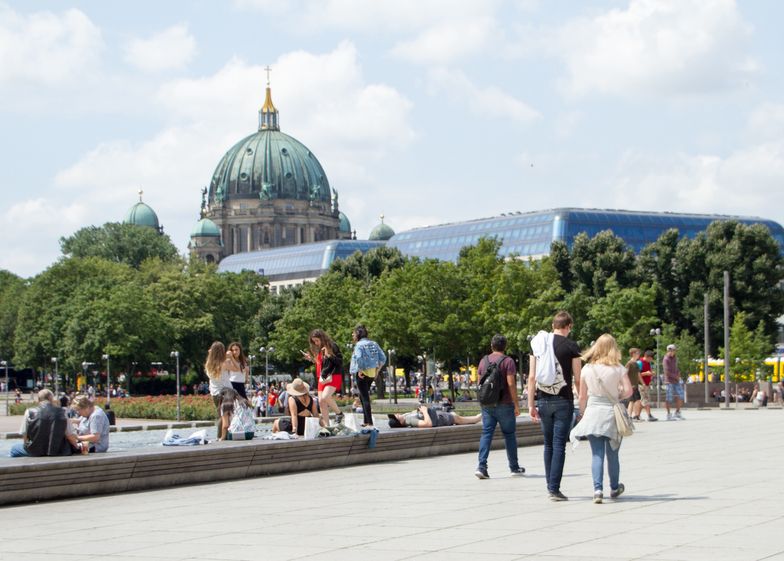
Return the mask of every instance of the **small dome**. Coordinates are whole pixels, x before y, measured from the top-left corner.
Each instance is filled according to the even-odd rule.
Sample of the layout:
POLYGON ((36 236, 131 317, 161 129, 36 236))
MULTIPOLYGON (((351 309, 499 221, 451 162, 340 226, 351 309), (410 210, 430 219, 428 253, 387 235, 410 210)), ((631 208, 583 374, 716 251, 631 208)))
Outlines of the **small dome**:
POLYGON ((124 223, 129 224, 134 224, 140 226, 145 226, 160 230, 158 218, 156 213, 150 206, 145 203, 140 201, 133 205, 128 211, 124 220, 124 223))
POLYGON ((213 221, 207 218, 201 218, 194 226, 189 237, 216 237, 220 238, 221 234, 219 229, 213 221))
POLYGON ((374 227, 370 234, 368 239, 371 241, 386 241, 393 237, 395 234, 394 230, 389 226, 384 223, 384 216, 383 213, 380 217, 382 222, 375 227, 374 227))
POLYGON ((351 233, 351 225, 349 220, 343 212, 339 212, 339 231, 342 233, 351 233))

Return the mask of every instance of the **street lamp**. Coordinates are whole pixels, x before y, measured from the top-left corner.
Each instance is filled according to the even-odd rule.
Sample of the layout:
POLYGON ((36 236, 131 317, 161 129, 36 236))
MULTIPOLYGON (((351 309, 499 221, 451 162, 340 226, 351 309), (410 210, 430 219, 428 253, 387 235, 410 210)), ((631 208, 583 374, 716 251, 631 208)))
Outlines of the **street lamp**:
POLYGON ((173 351, 172 351, 169 356, 176 359, 176 409, 177 421, 180 421, 181 402, 180 379, 180 368, 179 351, 173 351))
MULTIPOLYGON (((83 372, 85 380, 85 382, 89 384, 87 377, 87 370, 89 367, 94 365, 94 363, 93 362, 83 361, 82 364, 83 372)), ((77 385, 77 390, 78 388, 78 383, 77 385)))
POLYGON ((59 394, 59 386, 58 363, 58 357, 51 357, 51 362, 54 366, 55 369, 54 378, 55 395, 59 394))
POLYGON ((394 403, 396 404, 398 403, 397 390, 396 378, 396 374, 394 366, 394 358, 396 354, 396 349, 388 349, 389 365, 391 372, 393 385, 393 389, 394 403))
POLYGON ((3 366, 5 370, 5 376, 6 404, 6 413, 7 417, 10 413, 9 396, 9 382, 8 365, 8 361, 2 360, 4 361, 0 361, 0 366, 3 366))
POLYGON ((656 342, 656 370, 657 392, 657 409, 660 408, 660 387, 661 383, 660 360, 660 346, 661 328, 650 329, 650 335, 654 337, 656 342))
POLYGON ((253 362, 256 358, 256 355, 248 355, 249 372, 251 387, 254 389, 255 385, 253 377, 253 362))
POLYGON ((103 354, 101 359, 106 361, 107 369, 107 386, 106 390, 107 396, 107 404, 111 403, 110 402, 111 394, 110 386, 111 388, 110 379, 110 354, 103 354))
POLYGON ((265 373, 264 371, 265 388, 269 391, 268 375, 269 365, 269 355, 275 351, 274 346, 266 347, 263 346, 259 348, 260 353, 265 353, 265 373))

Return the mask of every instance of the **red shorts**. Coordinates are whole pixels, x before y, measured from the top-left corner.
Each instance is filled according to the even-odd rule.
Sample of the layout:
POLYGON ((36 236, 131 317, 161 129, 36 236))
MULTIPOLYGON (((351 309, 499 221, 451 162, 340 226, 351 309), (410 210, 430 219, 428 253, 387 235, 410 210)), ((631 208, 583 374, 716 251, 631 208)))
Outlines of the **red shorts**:
POLYGON ((342 382, 342 374, 334 375, 333 373, 332 380, 328 383, 324 383, 319 376, 318 388, 318 392, 323 391, 327 387, 334 387, 337 391, 341 390, 342 382))

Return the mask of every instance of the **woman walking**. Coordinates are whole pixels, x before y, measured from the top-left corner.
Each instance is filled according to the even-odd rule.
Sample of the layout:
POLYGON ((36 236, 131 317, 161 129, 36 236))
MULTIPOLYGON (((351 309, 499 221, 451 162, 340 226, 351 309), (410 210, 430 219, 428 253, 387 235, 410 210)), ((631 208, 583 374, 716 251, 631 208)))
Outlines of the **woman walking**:
POLYGON ((314 329, 309 336, 309 352, 304 353, 305 358, 315 363, 318 383, 318 396, 321 415, 321 425, 325 427, 329 426, 329 414, 330 410, 336 413, 336 422, 342 422, 343 415, 333 396, 342 386, 343 359, 338 345, 321 329, 314 329))
POLYGON ((632 387, 625 369, 620 363, 621 354, 614 338, 608 334, 603 334, 582 357, 588 364, 583 368, 579 394, 579 410, 584 412, 578 423, 572 430, 570 436, 572 443, 576 445, 578 437, 585 436, 589 439, 592 452, 592 471, 594 494, 593 503, 602 503, 603 497, 604 460, 606 455, 611 498, 618 498, 626 489, 619 480, 620 470, 619 453, 622 437, 618 432, 613 404, 632 395, 632 387))
POLYGON ((352 333, 352 338, 355 344, 351 359, 350 373, 356 376, 356 383, 362 405, 364 421, 362 427, 373 427, 373 421, 369 391, 378 371, 386 362, 386 356, 378 344, 368 338, 368 332, 364 325, 359 324, 355 327, 352 333))
POLYGON ((229 379, 228 371, 224 369, 224 364, 226 360, 226 351, 223 343, 219 341, 215 341, 210 347, 205 363, 205 368, 209 381, 209 391, 215 406, 218 420, 217 425, 218 435, 222 435, 221 393, 221 390, 226 387, 231 387, 229 379))
POLYGON ((247 399, 245 387, 249 380, 249 372, 247 360, 244 354, 240 343, 236 342, 230 343, 223 368, 228 371, 230 385, 242 398, 247 399))

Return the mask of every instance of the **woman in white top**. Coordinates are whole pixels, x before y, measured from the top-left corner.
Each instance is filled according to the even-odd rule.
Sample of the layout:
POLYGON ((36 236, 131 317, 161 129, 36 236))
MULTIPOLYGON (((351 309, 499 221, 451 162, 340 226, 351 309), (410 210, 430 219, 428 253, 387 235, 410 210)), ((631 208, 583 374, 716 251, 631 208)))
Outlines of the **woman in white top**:
POLYGON ((210 348, 205 363, 205 371, 209 380, 209 390, 215 406, 218 420, 217 426, 218 430, 218 435, 222 435, 221 428, 221 413, 220 409, 221 401, 221 390, 226 387, 231 387, 229 380, 228 372, 224 370, 223 366, 226 359, 226 351, 222 342, 214 341, 210 348))
POLYGON ((571 431, 570 440, 576 445, 578 437, 586 436, 590 442, 592 453, 592 471, 595 503, 601 503, 603 499, 603 484, 604 458, 607 457, 607 469, 610 482, 611 498, 618 498, 626 488, 619 481, 619 449, 622 438, 618 433, 613 408, 614 401, 630 397, 633 390, 625 369, 621 364, 621 353, 614 338, 608 334, 603 334, 582 357, 588 364, 582 369, 581 382, 579 392, 579 410, 584 412, 578 423, 571 431))
POLYGON ((227 371, 231 387, 243 398, 247 400, 246 390, 245 387, 249 380, 249 370, 246 358, 239 342, 232 342, 229 345, 223 368, 227 371))

